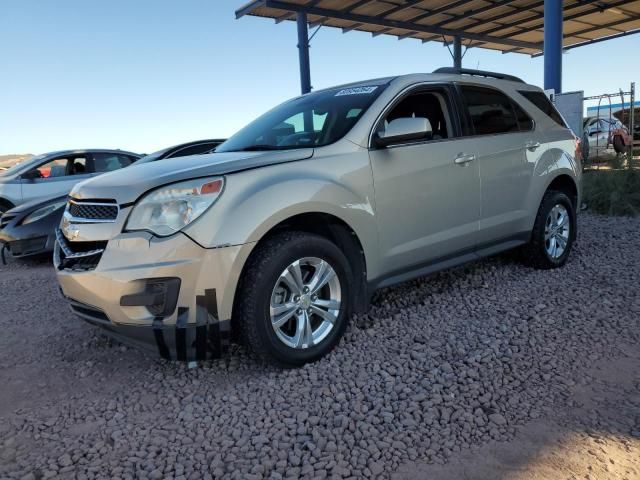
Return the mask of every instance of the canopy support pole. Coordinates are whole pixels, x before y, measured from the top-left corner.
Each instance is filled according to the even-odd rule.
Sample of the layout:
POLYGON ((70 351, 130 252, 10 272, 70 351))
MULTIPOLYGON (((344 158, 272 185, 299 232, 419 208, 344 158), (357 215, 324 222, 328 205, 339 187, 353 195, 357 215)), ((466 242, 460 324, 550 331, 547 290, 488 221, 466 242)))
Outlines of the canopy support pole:
POLYGON ((563 31, 563 4, 562 0, 544 0, 544 86, 545 90, 553 89, 557 95, 562 92, 562 53, 563 31))
POLYGON ((453 64, 454 68, 462 68, 462 44, 460 36, 453 36, 453 64))
POLYGON ((309 40, 308 33, 307 14, 304 12, 297 12, 296 15, 297 25, 298 41, 299 61, 300 73, 301 93, 304 94, 311 92, 310 62, 309 55, 309 40))

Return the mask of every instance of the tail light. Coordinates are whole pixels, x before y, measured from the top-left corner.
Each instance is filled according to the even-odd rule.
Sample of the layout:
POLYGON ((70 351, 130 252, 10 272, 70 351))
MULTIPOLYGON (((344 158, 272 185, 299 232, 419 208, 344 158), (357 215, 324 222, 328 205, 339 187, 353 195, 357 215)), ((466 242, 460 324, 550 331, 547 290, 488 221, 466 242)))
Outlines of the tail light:
POLYGON ((582 163, 583 162, 582 151, 582 146, 581 144, 582 142, 580 138, 576 136, 574 136, 575 146, 574 158, 578 161, 582 163))

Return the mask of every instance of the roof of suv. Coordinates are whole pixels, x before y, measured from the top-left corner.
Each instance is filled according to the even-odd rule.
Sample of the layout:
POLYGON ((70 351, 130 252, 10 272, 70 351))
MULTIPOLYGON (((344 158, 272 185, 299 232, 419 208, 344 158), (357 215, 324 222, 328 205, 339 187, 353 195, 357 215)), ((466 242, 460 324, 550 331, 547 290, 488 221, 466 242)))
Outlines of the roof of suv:
POLYGON ((468 82, 490 86, 508 85, 512 87, 517 86, 519 90, 541 90, 540 87, 526 83, 522 80, 514 76, 479 70, 468 70, 464 69, 459 72, 454 72, 454 69, 439 69, 431 73, 410 73, 393 77, 388 77, 376 78, 338 85, 314 91, 319 92, 330 90, 335 90, 341 88, 352 88, 381 85, 390 85, 392 82, 405 80, 419 82, 468 82))
POLYGON ((452 81, 470 82, 487 85, 498 85, 506 83, 512 86, 517 85, 520 90, 540 90, 540 88, 533 85, 528 84, 519 78, 511 75, 487 71, 467 69, 440 68, 431 73, 416 73, 406 74, 390 77, 385 77, 366 80, 335 86, 320 90, 314 92, 344 88, 353 88, 367 86, 388 85, 394 81, 403 80, 415 80, 416 82, 435 81, 454 82, 452 81))

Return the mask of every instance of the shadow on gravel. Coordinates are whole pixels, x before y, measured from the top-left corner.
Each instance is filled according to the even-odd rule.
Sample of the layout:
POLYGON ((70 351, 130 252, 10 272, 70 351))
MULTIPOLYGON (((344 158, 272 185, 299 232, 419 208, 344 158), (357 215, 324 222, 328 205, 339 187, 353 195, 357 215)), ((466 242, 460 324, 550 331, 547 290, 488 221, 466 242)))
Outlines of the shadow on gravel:
POLYGON ((640 479, 640 352, 636 344, 627 347, 628 356, 608 361, 591 370, 590 386, 580 383, 571 388, 567 395, 564 408, 546 411, 546 418, 528 423, 518 428, 515 438, 508 442, 493 442, 482 447, 474 447, 450 459, 449 463, 442 465, 435 464, 409 463, 402 466, 391 477, 395 480, 543 480, 566 478, 594 479, 640 479))

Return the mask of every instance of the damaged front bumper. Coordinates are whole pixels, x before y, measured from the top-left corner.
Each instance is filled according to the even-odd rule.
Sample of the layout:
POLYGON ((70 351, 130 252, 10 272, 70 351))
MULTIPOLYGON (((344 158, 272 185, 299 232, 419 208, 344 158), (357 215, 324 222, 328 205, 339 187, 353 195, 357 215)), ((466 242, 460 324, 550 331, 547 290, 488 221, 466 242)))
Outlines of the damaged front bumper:
POLYGON ((63 295, 67 298, 73 311, 86 321, 102 328, 110 335, 125 343, 153 350, 164 358, 187 361, 218 357, 226 353, 230 342, 230 322, 234 295, 242 267, 254 244, 207 249, 201 247, 185 235, 179 234, 166 238, 158 238, 146 232, 122 233, 97 249, 90 244, 87 257, 68 257, 80 253, 76 242, 70 242, 60 234, 54 253, 54 263, 63 295), (90 262, 76 261, 89 258, 90 262))

